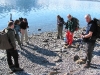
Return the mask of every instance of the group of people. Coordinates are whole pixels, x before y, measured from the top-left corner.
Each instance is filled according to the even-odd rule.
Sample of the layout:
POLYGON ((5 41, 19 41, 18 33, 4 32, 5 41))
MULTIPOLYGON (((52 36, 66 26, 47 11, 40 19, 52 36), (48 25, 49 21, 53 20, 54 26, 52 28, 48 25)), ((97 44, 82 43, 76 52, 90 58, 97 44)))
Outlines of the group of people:
MULTIPOLYGON (((96 40, 97 31, 97 27, 92 19, 90 14, 86 14, 88 15, 85 15, 85 19, 87 23, 86 32, 87 33, 81 34, 80 33, 80 38, 83 38, 83 40, 86 44, 87 48, 86 49, 86 53, 87 55, 85 59, 82 60, 86 62, 86 63, 84 67, 87 68, 91 67, 90 66, 90 64, 92 57, 92 52, 93 52, 96 40)), ((62 40, 63 36, 62 34, 63 28, 64 23, 66 26, 65 27, 66 33, 66 37, 67 41, 65 41, 65 45, 70 46, 72 45, 73 41, 73 37, 74 31, 78 30, 79 27, 76 27, 76 24, 78 24, 75 19, 74 17, 69 14, 67 16, 68 20, 66 24, 63 19, 63 18, 58 15, 57 17, 57 21, 58 31, 57 39, 60 39, 61 38, 62 40)))
POLYGON ((7 60, 9 67, 10 68, 14 68, 14 70, 18 71, 22 71, 23 69, 19 67, 18 56, 18 52, 16 48, 16 45, 15 38, 18 42, 18 44, 22 49, 24 37, 25 35, 25 41, 28 45, 28 39, 27 30, 28 26, 29 28, 28 23, 26 18, 20 18, 14 21, 12 20, 8 23, 8 27, 3 31, 7 30, 8 32, 7 33, 8 39, 10 43, 10 46, 11 44, 12 48, 6 50, 7 56, 7 60), (12 58, 10 57, 13 57, 14 61, 14 63, 12 62, 12 58), (21 35, 21 40, 19 34, 19 32, 21 35))
MULTIPOLYGON (((9 41, 12 46, 12 47, 13 48, 9 49, 6 50, 7 54, 7 61, 10 68, 14 67, 14 69, 18 71, 22 71, 23 69, 19 67, 18 58, 18 53, 16 47, 15 39, 17 40, 20 47, 24 46, 23 45, 23 41, 24 37, 25 34, 25 41, 28 45, 28 39, 27 30, 28 26, 29 28, 28 23, 26 18, 19 18, 19 19, 14 21, 10 21, 8 24, 8 29, 7 27, 8 32, 7 34, 8 34, 9 41), (20 42, 19 31, 21 34, 21 40, 20 42), (13 57, 14 61, 14 64, 12 61, 11 57, 13 57)), ((87 27, 86 32, 85 34, 81 34, 81 36, 80 37, 86 40, 87 50, 86 48, 87 54, 86 59, 84 59, 85 63, 86 61, 85 68, 89 68, 90 67, 90 63, 92 58, 92 54, 95 44, 96 40, 95 35, 96 37, 96 26, 91 18, 92 17, 88 14, 84 16, 86 17, 85 18, 87 23, 87 27)), ((61 18, 59 14, 57 17, 57 21, 58 31, 57 39, 61 39, 59 38, 63 39, 62 33, 63 29, 63 24, 67 25, 66 26, 65 28, 66 30, 66 39, 67 37, 66 45, 70 45, 68 46, 72 45, 73 41, 73 37, 74 31, 78 29, 78 27, 76 27, 77 22, 76 21, 74 17, 69 14, 68 15, 67 17, 68 19, 67 23, 65 23, 63 18, 62 17, 61 18)))
POLYGON ((67 43, 65 44, 71 46, 73 41, 73 35, 74 31, 76 31, 79 27, 79 20, 77 18, 73 17, 69 14, 68 13, 67 19, 68 17, 68 21, 66 22, 63 21, 65 20, 61 17, 60 16, 59 14, 57 17, 57 27, 58 25, 57 29, 58 27, 58 32, 57 39, 61 39, 59 38, 63 39, 63 34, 62 33, 63 29, 63 25, 65 25, 66 36, 67 40, 65 42, 67 43))

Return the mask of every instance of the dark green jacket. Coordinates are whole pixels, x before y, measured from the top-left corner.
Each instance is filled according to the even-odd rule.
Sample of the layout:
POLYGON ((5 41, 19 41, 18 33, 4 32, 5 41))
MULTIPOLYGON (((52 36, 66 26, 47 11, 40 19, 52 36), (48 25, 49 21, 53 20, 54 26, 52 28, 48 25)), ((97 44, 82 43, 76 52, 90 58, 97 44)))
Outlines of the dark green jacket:
POLYGON ((73 17, 72 19, 67 21, 65 29, 67 29, 71 32, 74 32, 76 27, 75 26, 76 23, 73 17))
POLYGON ((10 44, 11 44, 13 48, 16 48, 15 37, 15 33, 13 29, 9 28, 7 28, 8 32, 7 32, 10 44))

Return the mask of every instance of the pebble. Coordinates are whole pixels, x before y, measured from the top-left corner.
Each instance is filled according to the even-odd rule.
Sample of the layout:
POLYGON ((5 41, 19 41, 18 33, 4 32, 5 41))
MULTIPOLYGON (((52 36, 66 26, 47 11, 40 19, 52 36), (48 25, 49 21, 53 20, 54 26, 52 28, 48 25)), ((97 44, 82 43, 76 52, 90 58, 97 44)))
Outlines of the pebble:
MULTIPOLYGON (((83 65, 77 64, 77 63, 73 61, 75 55, 77 55, 81 58, 80 59, 85 56, 85 43, 79 43, 81 42, 76 40, 80 40, 79 35, 81 34, 82 30, 81 28, 74 36, 78 36, 79 37, 74 38, 75 42, 72 44, 78 47, 65 48, 67 49, 65 49, 63 48, 64 44, 64 40, 60 39, 57 39, 57 32, 47 32, 36 35, 33 35, 30 39, 30 41, 32 45, 29 44, 28 46, 23 46, 24 49, 22 51, 21 49, 17 47, 19 51, 20 55, 19 53, 19 63, 22 68, 24 68, 24 72, 13 73, 15 74, 13 75, 50 75, 50 74, 54 75, 55 72, 55 75, 65 75, 63 74, 68 75, 90 75, 88 74, 95 75, 99 75, 100 73, 100 69, 93 69, 95 68, 85 69, 84 70, 83 65), (56 70, 54 70, 50 68, 54 67, 54 69, 60 69, 55 71, 56 70), (73 69, 74 71, 71 73, 70 73, 73 69)), ((0 50, 0 69, 1 67, 0 71, 0 75, 10 75, 7 73, 9 70, 9 68, 6 60, 1 60, 2 59, 6 57, 6 54, 0 50)), ((93 56, 94 54, 93 60, 92 58, 92 63, 94 63, 98 65, 99 67, 100 63, 100 54, 99 56, 100 49, 99 45, 98 45, 96 45, 94 49, 93 56)), ((98 41, 98 44, 100 43, 100 41, 98 41)))

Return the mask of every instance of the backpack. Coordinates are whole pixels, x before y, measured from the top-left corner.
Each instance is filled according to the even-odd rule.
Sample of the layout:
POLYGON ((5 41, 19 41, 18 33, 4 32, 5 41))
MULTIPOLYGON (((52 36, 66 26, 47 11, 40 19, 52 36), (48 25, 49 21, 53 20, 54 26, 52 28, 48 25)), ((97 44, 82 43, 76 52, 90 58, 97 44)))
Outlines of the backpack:
POLYGON ((9 49, 13 48, 12 47, 9 40, 7 32, 8 34, 9 30, 5 29, 4 30, 0 32, 0 49, 4 50, 9 49))
POLYGON ((95 18, 93 20, 95 25, 97 26, 97 31, 96 38, 100 38, 100 20, 95 18))
POLYGON ((75 30, 76 32, 79 28, 79 20, 77 18, 73 17, 75 24, 75 30))

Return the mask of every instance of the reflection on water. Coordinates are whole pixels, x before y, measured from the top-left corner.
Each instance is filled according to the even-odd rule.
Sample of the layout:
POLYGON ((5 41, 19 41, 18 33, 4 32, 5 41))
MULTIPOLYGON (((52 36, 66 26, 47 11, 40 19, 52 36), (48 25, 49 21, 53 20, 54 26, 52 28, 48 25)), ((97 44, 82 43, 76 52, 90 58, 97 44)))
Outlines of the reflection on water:
POLYGON ((99 11, 100 13, 100 6, 99 1, 89 0, 91 1, 87 0, 89 1, 83 0, 0 0, 0 21, 1 23, 0 30, 6 27, 7 25, 8 20, 9 22, 10 17, 10 13, 12 13, 13 19, 14 20, 19 18, 20 17, 26 17, 28 19, 30 28, 29 27, 30 32, 35 32, 35 34, 38 30, 38 28, 41 28, 43 32, 44 31, 52 31, 56 30, 56 17, 58 14, 62 16, 66 22, 67 20, 66 15, 70 13, 71 14, 75 17, 77 17, 80 21, 80 26, 82 27, 86 25, 86 23, 84 17, 85 14, 89 13, 94 17, 100 18, 99 15, 100 15, 99 11))

